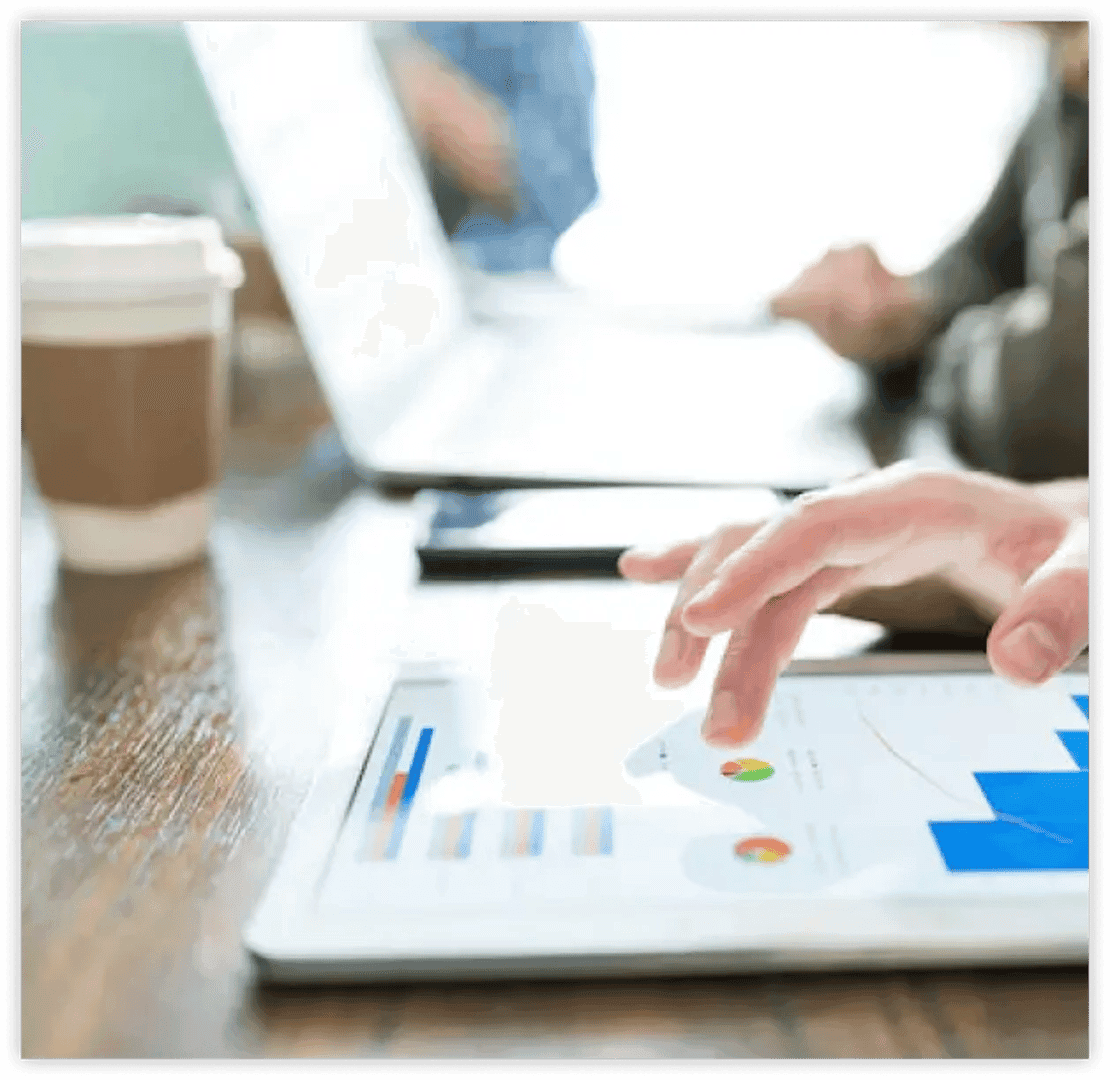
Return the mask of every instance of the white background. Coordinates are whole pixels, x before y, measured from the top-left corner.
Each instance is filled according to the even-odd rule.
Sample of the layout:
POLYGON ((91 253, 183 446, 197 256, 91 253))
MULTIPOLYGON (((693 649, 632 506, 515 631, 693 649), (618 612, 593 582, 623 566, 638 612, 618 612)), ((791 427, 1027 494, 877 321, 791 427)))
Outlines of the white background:
POLYGON ((988 24, 865 22, 732 22, 588 22, 596 75, 596 165, 602 196, 563 239, 556 253, 557 269, 571 281, 624 299, 745 304, 785 283, 831 244, 868 239, 895 272, 918 270, 967 223, 989 193, 1042 85, 1046 50, 1035 33, 988 24))

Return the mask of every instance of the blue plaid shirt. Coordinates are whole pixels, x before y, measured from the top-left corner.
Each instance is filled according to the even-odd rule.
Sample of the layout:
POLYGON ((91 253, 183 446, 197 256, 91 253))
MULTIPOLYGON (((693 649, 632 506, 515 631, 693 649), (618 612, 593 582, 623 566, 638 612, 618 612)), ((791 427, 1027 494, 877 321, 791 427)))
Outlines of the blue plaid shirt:
POLYGON ((478 268, 493 273, 549 269, 556 241, 595 200, 598 189, 593 163, 593 106, 594 78, 587 38, 576 22, 422 22, 408 24, 411 32, 443 55, 501 101, 512 123, 519 174, 522 209, 509 224, 489 213, 474 212, 464 218, 453 235, 453 241, 478 268))

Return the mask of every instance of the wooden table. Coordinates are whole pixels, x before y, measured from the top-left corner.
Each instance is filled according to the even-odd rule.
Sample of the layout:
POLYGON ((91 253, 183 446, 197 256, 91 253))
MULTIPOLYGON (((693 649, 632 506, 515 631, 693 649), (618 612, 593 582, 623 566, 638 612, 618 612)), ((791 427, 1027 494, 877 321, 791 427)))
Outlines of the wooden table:
POLYGON ((259 895, 339 717, 358 705, 359 655, 384 644, 408 584, 409 556, 405 507, 338 480, 306 482, 296 456, 324 415, 316 404, 276 420, 249 394, 240 397, 240 415, 209 561, 170 572, 120 580, 60 572, 48 526, 31 484, 24 486, 22 531, 22 1050, 29 1057, 347 1056, 356 1057, 1085 1057, 1088 1048, 1087 969, 939 972, 495 985, 441 985, 293 991, 257 987, 239 940, 240 927, 259 895))

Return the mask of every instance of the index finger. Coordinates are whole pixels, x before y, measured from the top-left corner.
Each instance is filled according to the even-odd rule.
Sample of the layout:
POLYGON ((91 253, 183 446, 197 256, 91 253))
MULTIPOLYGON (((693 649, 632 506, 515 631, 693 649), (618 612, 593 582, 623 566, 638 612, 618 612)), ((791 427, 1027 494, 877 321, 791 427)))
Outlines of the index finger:
POLYGON ((627 549, 618 559, 618 569, 621 575, 631 580, 647 583, 653 583, 677 580, 681 578, 704 543, 703 538, 679 543, 662 550, 627 549))
POLYGON ((722 560, 746 541, 759 526, 750 524, 736 524, 722 527, 703 544, 686 567, 674 601, 665 620, 663 638, 654 668, 654 677, 660 685, 674 686, 683 685, 696 675, 707 651, 708 637, 691 633, 683 624, 681 616, 687 601, 700 590, 711 577, 722 560))

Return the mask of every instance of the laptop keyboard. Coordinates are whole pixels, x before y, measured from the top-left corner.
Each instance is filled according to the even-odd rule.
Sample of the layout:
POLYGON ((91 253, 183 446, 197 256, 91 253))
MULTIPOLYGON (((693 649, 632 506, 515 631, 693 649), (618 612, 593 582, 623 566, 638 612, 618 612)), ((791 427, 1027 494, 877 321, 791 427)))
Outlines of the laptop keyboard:
POLYGON ((872 459, 849 423, 862 389, 856 370, 829 356, 791 328, 741 339, 677 334, 643 334, 595 326, 584 330, 534 330, 532 336, 504 337, 468 396, 467 408, 456 411, 454 428, 444 423, 433 446, 430 427, 424 430, 429 457, 455 459, 472 472, 505 476, 507 468, 533 476, 558 475, 565 478, 724 482, 825 482, 867 470, 872 459))

